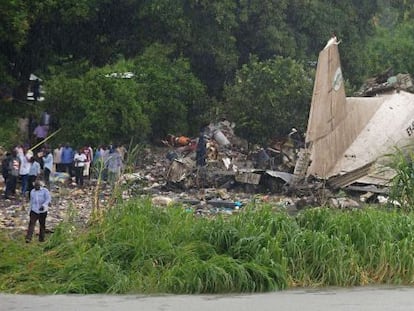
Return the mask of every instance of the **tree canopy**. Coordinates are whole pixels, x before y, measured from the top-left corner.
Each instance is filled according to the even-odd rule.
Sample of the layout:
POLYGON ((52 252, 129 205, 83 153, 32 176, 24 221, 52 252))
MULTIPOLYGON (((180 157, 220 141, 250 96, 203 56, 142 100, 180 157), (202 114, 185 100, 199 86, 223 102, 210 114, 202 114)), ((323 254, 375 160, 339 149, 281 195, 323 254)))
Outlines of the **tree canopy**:
POLYGON ((311 83, 308 71, 333 31, 342 42, 340 46, 344 76, 351 90, 358 88, 368 76, 392 66, 396 72, 413 73, 412 41, 414 6, 409 0, 358 0, 283 0, 279 1, 265 0, 116 0, 12 0, 0 2, 0 107, 3 118, 26 116, 33 112, 29 106, 19 107, 25 101, 31 72, 44 79, 43 86, 47 94, 45 103, 38 104, 55 112, 65 130, 58 134, 74 140, 76 126, 88 132, 77 137, 81 139, 103 140, 134 136, 144 139, 156 139, 171 131, 182 134, 191 134, 207 119, 225 113, 233 117, 240 133, 254 139, 287 131, 291 123, 300 128, 305 128, 307 110, 304 105, 311 95, 311 88, 297 82, 307 77, 311 83), (121 67, 136 74, 133 79, 125 80, 103 78, 106 73, 120 71, 121 67), (280 127, 272 130, 264 128, 265 114, 279 120, 280 127), (267 110, 260 113, 247 103, 247 98, 267 110), (277 74, 278 66, 282 67, 283 79, 277 74), (247 83, 246 77, 253 82, 247 83))
POLYGON ((236 73, 235 83, 225 87, 225 100, 223 110, 229 118, 238 122, 238 130, 241 136, 248 138, 250 141, 265 144, 269 138, 284 136, 293 127, 303 128, 308 115, 312 85, 309 73, 305 71, 302 65, 289 58, 284 58, 280 56, 263 62, 254 57, 236 73))
POLYGON ((56 116, 62 116, 59 120, 59 126, 65 129, 63 136, 68 140, 80 143, 85 141, 96 143, 106 141, 128 142, 128 138, 134 138, 138 141, 143 140, 151 136, 162 137, 169 132, 178 132, 185 133, 189 130, 187 121, 194 105, 205 96, 204 85, 191 73, 188 60, 181 57, 170 59, 169 55, 171 51, 170 47, 156 44, 147 48, 143 54, 132 60, 120 60, 114 64, 98 68, 94 67, 78 77, 74 72, 57 75, 47 83, 49 111, 56 116))

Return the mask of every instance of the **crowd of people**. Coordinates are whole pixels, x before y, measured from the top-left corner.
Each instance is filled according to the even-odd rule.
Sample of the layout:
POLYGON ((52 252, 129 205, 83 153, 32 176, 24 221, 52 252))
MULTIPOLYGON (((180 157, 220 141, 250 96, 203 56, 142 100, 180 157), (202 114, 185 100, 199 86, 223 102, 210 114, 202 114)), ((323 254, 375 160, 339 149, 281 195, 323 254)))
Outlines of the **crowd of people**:
POLYGON ((2 162, 2 174, 5 182, 4 199, 14 197, 19 193, 23 198, 29 195, 34 186, 36 181, 43 181, 46 188, 50 189, 50 181, 52 173, 67 173, 70 178, 74 178, 76 185, 80 187, 84 187, 84 181, 91 179, 92 167, 103 170, 102 178, 113 184, 119 178, 126 156, 126 149, 122 146, 100 146, 94 150, 89 144, 75 149, 67 143, 56 146, 53 150, 50 146, 44 145, 36 150, 29 149, 27 146, 20 145, 16 146, 6 154, 2 162), (16 192, 18 183, 21 186, 20 191, 16 192))
POLYGON ((83 146, 74 150, 69 144, 59 145, 52 150, 50 146, 44 144, 39 150, 34 150, 22 145, 15 146, 10 152, 7 152, 1 163, 2 173, 5 183, 4 197, 7 201, 12 197, 16 198, 19 193, 23 201, 27 196, 30 201, 29 223, 25 239, 27 244, 31 242, 36 223, 39 222, 39 242, 45 241, 46 221, 48 210, 51 204, 51 198, 50 189, 51 185, 50 181, 52 173, 66 173, 70 179, 74 177, 77 187, 83 187, 85 179, 90 179, 92 171, 91 168, 94 167, 101 171, 102 178, 112 184, 118 180, 126 158, 126 149, 122 146, 100 146, 94 151, 90 145, 83 146), (18 190, 18 185, 21 185, 20 192, 18 190))

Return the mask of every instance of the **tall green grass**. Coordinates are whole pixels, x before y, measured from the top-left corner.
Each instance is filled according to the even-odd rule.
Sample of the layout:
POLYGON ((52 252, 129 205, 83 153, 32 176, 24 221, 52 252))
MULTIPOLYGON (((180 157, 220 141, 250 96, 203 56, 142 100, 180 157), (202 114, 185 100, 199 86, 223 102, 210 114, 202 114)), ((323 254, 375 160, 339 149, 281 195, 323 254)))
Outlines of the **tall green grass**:
POLYGON ((272 206, 248 206, 238 215, 209 218, 198 218, 179 205, 167 208, 158 208, 151 205, 149 200, 133 200, 108 210, 100 222, 92 222, 89 228, 75 228, 70 222, 62 223, 44 244, 34 243, 26 245, 22 237, 0 234, 0 291, 27 293, 221 293, 262 292, 302 286, 354 286, 370 284, 412 284, 414 276, 414 261, 412 256, 414 249, 414 214, 401 211, 369 208, 344 212, 323 208, 305 210, 295 217, 272 211, 272 206))
POLYGON ((403 209, 408 210, 413 210, 414 206, 414 157, 413 146, 407 146, 404 150, 400 149, 396 149, 395 153, 387 156, 392 160, 390 166, 394 169, 396 173, 394 177, 390 180, 390 196, 391 202, 396 203, 403 209))

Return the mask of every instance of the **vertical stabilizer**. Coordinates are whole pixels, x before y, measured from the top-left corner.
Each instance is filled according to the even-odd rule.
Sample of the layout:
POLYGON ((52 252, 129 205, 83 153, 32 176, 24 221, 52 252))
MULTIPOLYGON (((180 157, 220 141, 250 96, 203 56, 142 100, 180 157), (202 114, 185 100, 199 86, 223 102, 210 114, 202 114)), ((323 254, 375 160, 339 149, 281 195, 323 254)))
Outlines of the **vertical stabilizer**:
MULTIPOLYGON (((337 44, 331 44, 320 52, 318 62, 306 138, 306 144, 309 154, 309 165, 306 174, 326 179, 336 176, 343 176, 341 184, 349 184, 356 181, 369 180, 365 178, 370 174, 372 180, 374 175, 368 168, 384 155, 391 152, 396 146, 400 148, 412 142, 413 136, 410 130, 414 123, 414 95, 403 91, 389 94, 383 94, 372 97, 346 98, 337 44)), ((375 172, 376 183, 383 183, 384 178, 375 172)))
POLYGON ((346 98, 343 78, 338 49, 338 45, 331 45, 320 52, 318 62, 312 100, 306 138, 307 142, 312 142, 331 133, 346 116, 346 98))

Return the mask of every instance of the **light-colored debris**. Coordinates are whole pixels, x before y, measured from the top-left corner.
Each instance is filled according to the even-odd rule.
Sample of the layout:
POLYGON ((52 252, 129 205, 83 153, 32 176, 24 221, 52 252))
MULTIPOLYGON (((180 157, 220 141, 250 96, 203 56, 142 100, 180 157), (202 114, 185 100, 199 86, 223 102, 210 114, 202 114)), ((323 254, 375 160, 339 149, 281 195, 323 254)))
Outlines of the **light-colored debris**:
POLYGON ((254 172, 252 171, 239 170, 235 175, 235 179, 237 182, 249 184, 258 185, 260 181, 262 175, 254 172))
POLYGON ((358 208, 360 207, 360 204, 354 200, 353 200, 349 198, 331 198, 329 201, 329 205, 335 208, 343 209, 358 208))
POLYGON ((172 198, 164 196, 156 196, 151 199, 152 204, 156 205, 157 206, 168 206, 172 204, 174 202, 172 198))

